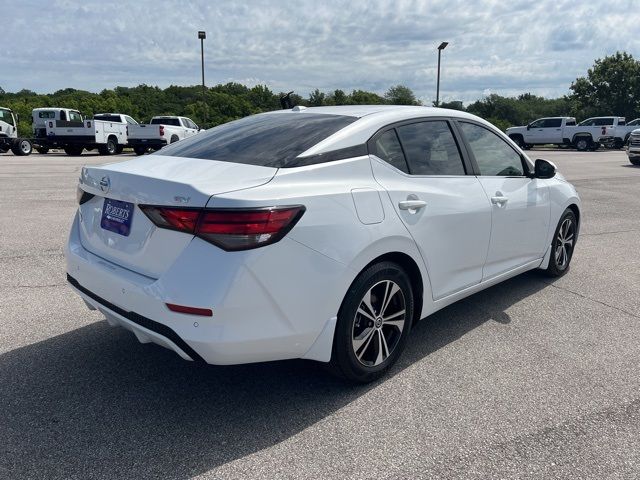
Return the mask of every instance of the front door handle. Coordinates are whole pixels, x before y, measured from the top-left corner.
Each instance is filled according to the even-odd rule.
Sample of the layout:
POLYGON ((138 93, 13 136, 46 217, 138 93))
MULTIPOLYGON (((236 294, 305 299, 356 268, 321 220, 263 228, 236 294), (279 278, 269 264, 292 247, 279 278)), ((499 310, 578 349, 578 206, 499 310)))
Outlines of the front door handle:
POLYGON ((401 210, 405 210, 414 211, 418 210, 427 206, 427 202, 426 201, 418 200, 406 200, 404 201, 400 201, 398 205, 401 210))
POLYGON ((508 197, 497 195, 495 196, 491 197, 491 201, 494 205, 498 205, 500 207, 504 206, 508 201, 508 197))

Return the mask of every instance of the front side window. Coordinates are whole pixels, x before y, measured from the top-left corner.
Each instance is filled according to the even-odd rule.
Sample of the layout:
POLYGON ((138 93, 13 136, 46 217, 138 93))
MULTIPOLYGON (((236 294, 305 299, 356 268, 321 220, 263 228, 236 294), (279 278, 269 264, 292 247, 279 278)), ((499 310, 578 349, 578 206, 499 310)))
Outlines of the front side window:
POLYGON ((530 128, 543 128, 544 124, 544 120, 543 119, 532 122, 530 125, 530 128))
POLYGON ((396 133, 395 129, 391 129, 381 134, 375 141, 375 150, 374 154, 386 162, 398 169, 406 173, 408 173, 407 165, 404 154, 396 133))
POLYGON ((55 112, 53 111, 39 111, 38 114, 39 118, 44 119, 55 119, 55 112))
POLYGON ((8 110, 6 110, 0 109, 0 121, 6 122, 8 124, 12 126, 14 125, 12 113, 8 110))
POLYGON ((519 154, 507 144, 507 142, 491 131, 486 128, 473 124, 465 122, 459 123, 466 140, 476 160, 481 175, 488 176, 523 176, 524 172, 522 160, 519 154))
POLYGON ((446 121, 431 121, 419 122, 401 126, 397 128, 399 138, 405 152, 410 174, 415 175, 465 175, 462 159, 453 135, 446 121))

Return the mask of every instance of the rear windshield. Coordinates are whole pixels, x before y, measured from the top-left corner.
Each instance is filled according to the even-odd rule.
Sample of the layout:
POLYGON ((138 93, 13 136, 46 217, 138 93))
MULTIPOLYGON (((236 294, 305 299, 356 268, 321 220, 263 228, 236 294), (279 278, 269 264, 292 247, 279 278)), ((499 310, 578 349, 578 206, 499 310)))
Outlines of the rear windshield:
POLYGON ((117 123, 121 123, 121 117, 118 115, 94 115, 94 120, 104 121, 109 122, 117 123))
POLYGON ((175 126, 181 126, 180 122, 178 118, 154 118, 151 120, 151 124, 159 124, 175 126))
POLYGON ((224 161, 277 168, 298 166, 295 160, 297 156, 321 141, 357 120, 357 117, 323 114, 286 112, 274 114, 263 114, 251 116, 216 127, 162 149, 158 154, 163 155, 224 161))

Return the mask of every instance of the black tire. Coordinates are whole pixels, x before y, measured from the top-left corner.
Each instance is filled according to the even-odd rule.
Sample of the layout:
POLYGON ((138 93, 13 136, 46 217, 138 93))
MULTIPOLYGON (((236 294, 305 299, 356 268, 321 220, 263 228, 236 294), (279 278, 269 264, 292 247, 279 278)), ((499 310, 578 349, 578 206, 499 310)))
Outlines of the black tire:
POLYGON ((373 381, 384 375, 400 356, 405 346, 412 324, 414 308, 414 298, 410 278, 400 266, 392 262, 382 262, 370 266, 359 275, 350 287, 340 307, 334 338, 330 369, 337 375, 354 382, 365 383, 373 381))
POLYGON ((112 155, 116 154, 118 147, 118 143, 116 139, 112 137, 109 137, 106 144, 102 146, 99 147, 98 150, 101 155, 112 155))
POLYGON ((116 154, 122 154, 122 153, 124 149, 124 145, 121 145, 119 143, 116 149, 116 154))
POLYGON ((635 157, 633 158, 629 158, 630 163, 637 166, 640 166, 640 157, 635 157))
POLYGON ((47 147, 36 147, 36 151, 41 154, 47 154, 49 152, 49 148, 47 147))
POLYGON ((145 154, 148 148, 140 146, 136 146, 132 149, 134 149, 135 154, 139 156, 145 154))
POLYGON ((179 137, 176 135, 172 135, 170 141, 171 144, 176 142, 179 141, 179 137))
POLYGON ((83 148, 84 147, 76 146, 68 146, 64 148, 65 153, 70 156, 79 156, 82 154, 83 148))
POLYGON ((550 260, 546 272, 549 276, 556 277, 563 276, 569 269, 570 264, 577 239, 578 230, 578 226, 575 214, 571 209, 566 209, 559 221, 555 231, 551 248, 550 260))
POLYGON ((29 156, 32 152, 32 145, 30 141, 26 139, 17 139, 13 144, 11 148, 12 152, 17 156, 29 156))
POLYGON ((582 136, 583 137, 578 137, 574 140, 574 144, 575 148, 579 151, 586 151, 591 147, 592 143, 593 143, 591 138, 590 137, 582 136))
POLYGON ((522 135, 512 135, 514 136, 510 136, 510 138, 519 148, 524 149, 525 145, 522 135))

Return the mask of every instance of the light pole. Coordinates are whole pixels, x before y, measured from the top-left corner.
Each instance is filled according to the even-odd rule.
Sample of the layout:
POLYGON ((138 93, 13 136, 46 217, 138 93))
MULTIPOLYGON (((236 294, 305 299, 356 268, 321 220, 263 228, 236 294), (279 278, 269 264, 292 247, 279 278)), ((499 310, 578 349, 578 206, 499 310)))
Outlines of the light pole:
POLYGON ((438 107, 439 105, 439 101, 440 81, 440 72, 441 54, 442 50, 443 50, 447 47, 448 43, 449 42, 442 42, 438 47, 438 55, 437 76, 437 82, 436 105, 434 106, 438 107))
POLYGON ((204 72, 204 46, 203 48, 204 39, 206 39, 206 31, 198 31, 198 37, 201 41, 201 56, 202 78, 202 86, 203 108, 203 120, 206 124, 206 92, 204 72))

